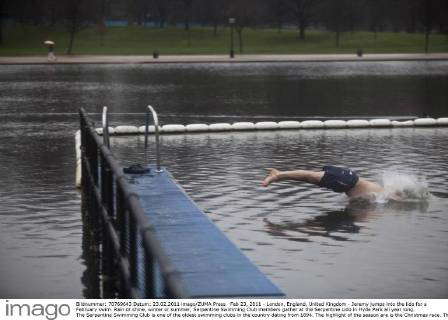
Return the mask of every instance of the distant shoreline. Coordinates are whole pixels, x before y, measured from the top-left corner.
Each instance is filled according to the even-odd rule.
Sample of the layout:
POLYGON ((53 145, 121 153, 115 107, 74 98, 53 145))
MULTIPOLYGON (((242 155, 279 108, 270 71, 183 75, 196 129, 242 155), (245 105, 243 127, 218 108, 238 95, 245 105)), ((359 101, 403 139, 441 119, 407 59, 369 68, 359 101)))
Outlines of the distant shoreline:
POLYGON ((47 55, 31 56, 0 56, 0 65, 21 65, 44 64, 56 65, 61 64, 131 64, 186 63, 243 63, 286 62, 340 62, 403 61, 437 61, 444 60, 448 61, 448 53, 434 53, 426 54, 366 54, 359 58, 356 54, 252 54, 236 55, 235 58, 231 58, 227 55, 162 55, 155 59, 150 55, 145 56, 141 55, 63 55, 57 56, 57 62, 47 62, 47 55))

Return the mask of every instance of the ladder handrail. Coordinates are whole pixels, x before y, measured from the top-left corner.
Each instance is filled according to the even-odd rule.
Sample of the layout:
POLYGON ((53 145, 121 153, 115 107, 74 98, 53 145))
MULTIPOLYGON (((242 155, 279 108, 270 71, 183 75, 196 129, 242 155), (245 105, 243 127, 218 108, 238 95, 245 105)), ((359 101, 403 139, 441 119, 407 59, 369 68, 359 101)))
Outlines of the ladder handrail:
POLYGON ((103 142, 105 146, 109 149, 110 149, 109 129, 108 111, 108 107, 106 106, 103 107, 102 120, 102 128, 103 142))
MULTIPOLYGON (((156 172, 163 172, 163 169, 161 167, 160 148, 159 127, 159 122, 157 114, 153 107, 149 104, 147 107, 145 129, 145 155, 148 146, 148 142, 149 124, 150 112, 152 115, 155 129, 156 151, 156 172)), ((106 147, 110 150, 109 126, 108 107, 104 105, 102 115, 102 128, 103 142, 106 147)))
POLYGON ((164 171, 161 167, 160 150, 159 128, 159 122, 157 114, 153 107, 149 104, 147 107, 146 117, 145 132, 145 150, 146 152, 148 141, 149 121, 149 117, 150 113, 152 114, 155 130, 156 152, 156 172, 160 173, 164 171))

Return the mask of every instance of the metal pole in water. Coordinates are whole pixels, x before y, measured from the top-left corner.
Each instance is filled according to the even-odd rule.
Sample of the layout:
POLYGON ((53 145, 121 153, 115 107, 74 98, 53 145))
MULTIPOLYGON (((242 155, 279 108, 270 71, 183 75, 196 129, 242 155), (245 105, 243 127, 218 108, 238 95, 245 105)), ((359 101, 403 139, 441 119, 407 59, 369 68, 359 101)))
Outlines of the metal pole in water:
POLYGON ((103 108, 102 118, 103 140, 104 145, 109 149, 110 149, 109 131, 108 112, 108 108, 109 107, 105 106, 103 108))
POLYGON ((145 136, 144 149, 145 147, 144 154, 144 159, 146 165, 148 162, 148 143, 149 125, 149 112, 146 112, 145 119, 145 136))
MULTIPOLYGON (((164 171, 161 168, 160 150, 159 129, 159 124, 158 117, 156 112, 153 108, 152 106, 148 105, 147 119, 148 117, 149 119, 149 112, 151 112, 153 117, 154 124, 155 130, 156 150, 156 172, 160 172, 164 171)), ((147 120, 145 131, 145 147, 146 149, 147 142, 148 126, 148 122, 147 120)))

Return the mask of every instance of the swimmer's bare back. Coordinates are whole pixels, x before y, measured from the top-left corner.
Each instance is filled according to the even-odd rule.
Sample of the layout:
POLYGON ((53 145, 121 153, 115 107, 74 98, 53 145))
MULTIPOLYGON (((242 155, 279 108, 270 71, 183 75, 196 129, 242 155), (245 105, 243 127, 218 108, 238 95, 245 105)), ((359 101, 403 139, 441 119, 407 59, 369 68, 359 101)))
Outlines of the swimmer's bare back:
MULTIPOLYGON (((276 169, 272 168, 268 168, 269 173, 266 178, 262 181, 262 185, 266 187, 274 182, 288 180, 292 180, 301 181, 313 184, 319 186, 323 186, 321 183, 323 178, 325 174, 325 171, 296 170, 292 171, 280 171, 276 169)), ((379 184, 369 181, 363 178, 358 178, 358 176, 356 181, 355 181, 353 186, 349 186, 348 190, 343 191, 351 198, 363 197, 383 192, 384 190, 379 184)), ((338 192, 343 192, 341 191, 335 191, 338 192)))
POLYGON ((374 194, 378 194, 384 192, 384 188, 382 187, 378 184, 367 180, 362 178, 359 178, 359 179, 355 186, 350 190, 346 192, 347 196, 351 197, 349 198, 354 198, 361 197, 374 193, 374 194))

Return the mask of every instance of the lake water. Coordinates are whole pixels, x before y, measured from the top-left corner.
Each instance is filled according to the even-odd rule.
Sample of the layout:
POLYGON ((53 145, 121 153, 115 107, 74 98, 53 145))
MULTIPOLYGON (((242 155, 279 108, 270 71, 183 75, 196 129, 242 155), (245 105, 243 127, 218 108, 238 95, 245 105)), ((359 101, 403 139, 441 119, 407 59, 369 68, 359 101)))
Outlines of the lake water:
MULTIPOLYGON (((211 219, 277 284, 291 297, 446 297, 448 293, 448 233, 446 164, 448 129, 443 128, 411 129, 289 131, 163 136, 163 163, 211 219), (425 179, 433 196, 426 202, 364 206, 350 206, 344 196, 298 183, 281 183, 265 189, 260 186, 265 167, 318 169, 328 163, 349 166, 365 177, 379 181, 384 172, 400 172, 408 176, 419 176, 425 179)), ((448 115, 448 62, 379 62, 375 63, 312 63, 167 65, 5 66, 0 67, 0 197, 2 201, 0 208, 0 297, 91 297, 93 277, 80 212, 80 196, 74 187, 74 132, 78 129, 77 109, 82 106, 90 112, 99 112, 104 104, 113 112, 112 124, 143 124, 143 115, 128 115, 143 111, 145 105, 151 104, 159 111, 162 123, 225 122, 272 119, 279 120, 318 117, 406 116, 428 114, 436 117, 448 115)), ((122 164, 142 160, 141 137, 113 138, 113 147, 122 164)))

